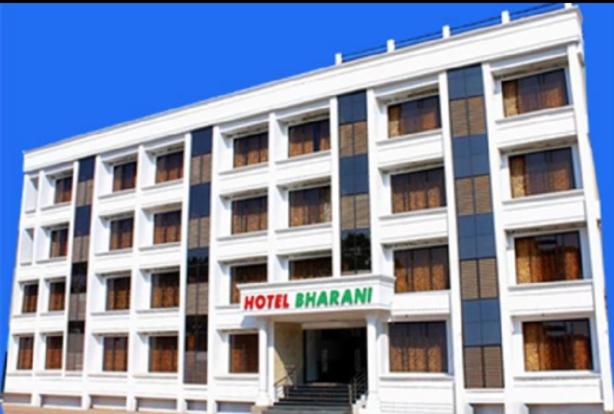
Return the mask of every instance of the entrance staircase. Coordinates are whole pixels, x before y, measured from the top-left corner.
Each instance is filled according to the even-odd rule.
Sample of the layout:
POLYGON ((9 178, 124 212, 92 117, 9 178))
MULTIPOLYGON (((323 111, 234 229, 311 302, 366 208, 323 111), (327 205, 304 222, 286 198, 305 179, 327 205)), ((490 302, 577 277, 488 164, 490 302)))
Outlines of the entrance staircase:
POLYGON ((296 385, 286 387, 283 397, 271 407, 264 410, 263 414, 351 414, 353 402, 352 393, 349 389, 348 384, 311 384, 307 385, 296 385))

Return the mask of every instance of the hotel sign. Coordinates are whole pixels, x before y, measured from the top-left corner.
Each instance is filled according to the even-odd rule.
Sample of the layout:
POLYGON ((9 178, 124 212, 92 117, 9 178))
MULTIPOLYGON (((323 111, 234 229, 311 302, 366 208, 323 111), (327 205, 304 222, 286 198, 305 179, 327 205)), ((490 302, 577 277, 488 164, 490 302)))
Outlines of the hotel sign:
POLYGON ((373 298, 373 287, 357 287, 353 288, 333 288, 317 290, 308 290, 284 293, 274 292, 270 293, 250 294, 244 295, 242 299, 242 309, 247 311, 260 310, 304 309, 307 308, 323 308, 335 306, 342 306, 363 305, 370 304, 373 298))

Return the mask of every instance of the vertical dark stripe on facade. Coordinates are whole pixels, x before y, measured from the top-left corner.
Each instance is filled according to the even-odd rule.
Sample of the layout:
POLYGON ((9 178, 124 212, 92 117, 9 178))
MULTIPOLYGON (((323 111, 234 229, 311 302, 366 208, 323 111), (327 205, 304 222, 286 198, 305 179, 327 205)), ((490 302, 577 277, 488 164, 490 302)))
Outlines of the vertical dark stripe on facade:
POLYGON ((369 199, 368 146, 366 91, 360 91, 338 97, 339 127, 339 157, 341 238, 341 274, 346 275, 361 273, 367 273, 371 271, 371 251, 369 199))
POLYGON ((186 299, 184 378, 184 383, 207 384, 207 343, 208 309, 209 263, 210 215, 210 199, 212 163, 212 127, 192 131, 192 144, 188 214, 187 290, 186 299))
POLYGON ((95 156, 79 160, 77 188, 76 193, 76 205, 74 219, 74 227, 72 249, 70 287, 67 337, 66 344, 67 348, 66 357, 66 369, 72 371, 79 371, 83 369, 84 347, 84 337, 86 317, 87 278, 88 268, 88 260, 90 244, 91 212, 92 208, 95 165, 95 156))
POLYGON ((463 327, 463 351, 466 388, 502 388, 504 384, 502 355, 500 314, 493 213, 491 194, 491 184, 482 72, 480 64, 448 71, 448 86, 453 159, 459 253, 459 268, 461 292, 463 327))

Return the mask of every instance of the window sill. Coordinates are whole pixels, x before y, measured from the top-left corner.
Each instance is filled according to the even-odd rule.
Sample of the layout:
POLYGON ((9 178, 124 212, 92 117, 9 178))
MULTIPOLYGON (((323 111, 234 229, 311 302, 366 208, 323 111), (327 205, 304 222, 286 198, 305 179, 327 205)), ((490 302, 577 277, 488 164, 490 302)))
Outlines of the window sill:
POLYGON ((587 380, 600 378, 599 374, 593 371, 581 370, 573 371, 575 370, 562 370, 558 371, 550 371, 528 372, 524 372, 513 377, 517 381, 547 380, 555 380, 576 379, 580 380, 583 379, 587 380))
POLYGON ((395 143, 399 143, 407 141, 415 140, 426 137, 436 136, 442 134, 442 128, 437 128, 409 134, 401 135, 393 137, 388 136, 384 139, 378 140, 376 143, 377 146, 381 146, 394 145, 395 143))
POLYGON ((178 312, 180 308, 178 307, 163 307, 159 308, 140 309, 135 312, 138 314, 147 314, 166 313, 166 314, 173 313, 178 313, 178 312))
POLYGON ((251 381, 257 381, 260 374, 256 373, 229 373, 227 374, 217 375, 213 378, 217 380, 228 381, 236 380, 251 381))
POLYGON ((328 222, 317 223, 313 224, 309 224, 296 226, 284 228, 275 230, 275 234, 283 234, 300 232, 305 231, 323 229, 327 229, 332 228, 332 222, 328 221, 328 222))
POLYGON ((68 256, 58 256, 60 257, 56 257, 41 259, 37 260, 37 264, 43 264, 60 263, 58 262, 66 261, 68 256))
POLYGON ((137 373, 133 374, 133 377, 137 379, 150 380, 177 380, 178 378, 178 374, 176 373, 162 373, 148 372, 146 373, 137 373))
POLYGON ((261 169, 264 170, 268 168, 269 162, 263 162, 239 167, 235 167, 231 169, 224 170, 219 172, 219 176, 226 176, 235 174, 239 174, 243 172, 248 172, 261 169))
POLYGON ((12 317, 15 319, 24 319, 33 318, 37 316, 36 312, 32 312, 30 313, 18 313, 13 315, 12 317))
POLYGON ((583 279, 564 281, 542 282, 520 284, 510 285, 509 290, 513 292, 518 291, 523 292, 521 291, 535 290, 557 288, 565 287, 584 286, 592 285, 592 279, 588 278, 583 278, 583 279))
POLYGON ((53 370, 48 370, 36 371, 34 374, 37 376, 50 377, 57 377, 61 376, 63 370, 59 369, 55 369, 53 370))
POLYGON ((172 242, 156 244, 145 246, 138 247, 140 251, 150 251, 161 250, 167 248, 171 248, 178 247, 182 244, 179 240, 178 242, 172 242))
POLYGON ((7 377, 27 377, 35 375, 33 374, 35 373, 31 370, 17 370, 13 371, 7 371, 7 374, 6 372, 7 377))
POLYGON ((409 217, 424 216, 432 215, 447 214, 447 206, 443 206, 441 207, 427 208, 423 209, 390 214, 380 215, 379 218, 382 221, 390 221, 409 217))
POLYGON ((91 316, 98 317, 104 317, 121 316, 125 316, 129 315, 130 311, 131 310, 128 309, 124 310, 111 310, 97 311, 91 312, 91 316))
POLYGON ((381 375, 380 379, 384 381, 449 381, 453 381, 455 377, 447 373, 439 373, 417 372, 389 372, 381 375))
POLYGON ((142 190, 145 192, 154 191, 157 189, 163 188, 167 187, 178 186, 182 183, 183 183, 184 178, 182 176, 182 178, 151 184, 143 187, 142 190))
POLYGON ((130 188, 132 189, 128 189, 120 190, 108 193, 102 194, 98 197, 101 200, 112 199, 117 197, 126 196, 132 195, 136 193, 136 188, 130 188))
POLYGON ((563 114, 567 112, 573 112, 573 105, 568 104, 568 105, 558 107, 541 109, 537 110, 516 115, 509 116, 505 117, 495 120, 495 124, 504 124, 513 123, 517 121, 528 120, 537 117, 546 115, 550 115, 563 114))
POLYGON ((95 253, 95 256, 98 257, 114 256, 116 255, 129 254, 133 253, 133 247, 129 247, 131 248, 118 249, 99 252, 95 253))
POLYGON ((575 189, 560 191, 544 193, 526 196, 517 197, 504 200, 502 202, 503 205, 513 205, 525 203, 554 200, 563 198, 567 198, 575 196, 582 196, 584 192, 583 188, 575 188, 575 189))
POLYGON ((107 378, 121 379, 125 379, 129 378, 127 372, 114 372, 108 371, 110 372, 100 372, 88 373, 87 376, 93 378, 107 378))
POLYGON ((47 317, 62 316, 65 314, 65 310, 63 309, 61 310, 55 310, 43 312, 39 315, 42 317, 47 317))
POLYGON ((298 163, 302 161, 309 161, 314 159, 325 158, 331 156, 331 150, 324 150, 322 151, 314 152, 295 156, 281 159, 276 161, 276 165, 283 165, 295 163, 298 163))
POLYGON ((72 201, 68 201, 66 202, 51 204, 44 206, 41 207, 41 211, 47 211, 69 207, 72 203, 72 201))
POLYGON ((256 231, 233 234, 225 236, 218 237, 217 240, 219 242, 223 242, 237 240, 245 238, 249 238, 262 236, 266 236, 268 232, 268 230, 260 230, 256 231))

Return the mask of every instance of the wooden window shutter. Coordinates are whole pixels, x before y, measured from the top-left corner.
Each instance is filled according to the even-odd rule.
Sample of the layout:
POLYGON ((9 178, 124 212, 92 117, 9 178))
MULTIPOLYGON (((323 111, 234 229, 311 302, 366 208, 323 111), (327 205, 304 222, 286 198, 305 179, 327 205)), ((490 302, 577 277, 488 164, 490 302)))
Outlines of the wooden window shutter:
POLYGON ((407 176, 404 174, 397 175, 393 175, 391 178, 392 200, 392 213, 398 213, 407 211, 405 205, 405 200, 407 192, 407 176))
POLYGON ((355 208, 354 203, 355 197, 351 195, 345 195, 341 197, 341 205, 340 209, 341 213, 340 215, 341 223, 341 230, 351 229, 355 228, 355 208))
POLYGON ((46 358, 45 369, 62 369, 62 348, 63 340, 62 336, 48 336, 46 339, 46 358))
POLYGON ((50 290, 49 311, 57 311, 64 310, 65 304, 65 281, 59 282, 52 282, 50 285, 50 290))
POLYGON ((457 99, 450 102, 450 112, 452 132, 452 136, 455 137, 465 136, 469 135, 469 128, 467 112, 467 104, 466 99, 457 99))
POLYGON ((33 338, 34 337, 30 336, 25 337, 19 337, 18 349, 17 368, 19 370, 31 370, 33 365, 33 338))
POLYGON ((406 367, 404 363, 405 333, 405 324, 397 323, 388 323, 389 331, 389 348, 390 372, 401 372, 406 371, 406 367))
POLYGON ((511 183, 512 197, 519 197, 527 195, 526 191, 525 172, 525 157, 521 155, 519 156, 509 157, 510 171, 510 179, 511 183))
POLYGON ((537 371, 541 369, 540 358, 540 345, 543 341, 542 337, 541 326, 540 322, 525 322, 523 325, 524 353, 525 365, 525 370, 530 371, 537 371))
POLYGON ((430 253, 428 249, 417 249, 413 251, 413 266, 412 270, 413 290, 418 291, 426 291, 431 290, 430 281, 430 253))
POLYGON ((319 214, 320 218, 320 222, 329 222, 332 220, 331 203, 331 194, 330 187, 324 187, 319 189, 319 206, 318 206, 320 210, 319 214))
POLYGON ((123 169, 124 171, 123 165, 116 165, 113 169, 113 180, 112 191, 114 192, 119 191, 123 189, 123 169))
POLYGON ((115 250, 120 248, 120 244, 121 234, 120 229, 121 221, 119 220, 115 220, 111 222, 111 237, 110 250, 115 250))
POLYGON ((133 218, 128 218, 123 220, 123 226, 121 236, 121 248, 128 248, 132 247, 133 241, 133 218))
POLYGON ((567 104, 567 97, 565 73, 563 69, 560 69, 555 71, 550 72, 540 75, 540 102, 542 108, 550 108, 563 106, 567 104))
POLYGON ((156 214, 154 218, 154 244, 160 244, 164 242, 165 235, 164 220, 164 216, 161 214, 156 214))
POLYGON ((475 207, 473 193, 473 182, 472 178, 461 178, 455 180, 455 189, 458 215, 463 216, 473 214, 475 213, 475 207))
POLYGON ((463 351, 464 357, 465 379, 465 388, 484 388, 484 366, 482 356, 482 347, 465 347, 463 351))
POLYGON ((490 258, 488 259, 480 259, 478 263, 479 272, 480 278, 480 298, 494 298, 498 297, 498 287, 496 263, 496 258, 490 258))
POLYGON ((370 217, 369 194, 359 194, 354 196, 355 198, 355 224, 356 228, 365 228, 370 227, 370 217))
POLYGON ((421 125, 420 130, 423 131, 439 128, 440 127, 439 96, 435 96, 433 97, 428 97, 423 99, 421 103, 421 125))
POLYGON ((549 174, 548 186, 550 191, 564 191, 573 188, 573 173, 571 155, 570 149, 564 149, 562 150, 556 150, 549 152, 550 157, 548 176, 549 174))
POLYGON ((349 156, 354 155, 354 131, 353 124, 344 124, 339 127, 340 153, 340 157, 345 157, 349 156))
POLYGON ((489 175, 483 175, 481 176, 477 176, 473 178, 474 182, 475 196, 475 203, 476 213, 488 213, 492 211, 491 195, 490 184, 490 179, 489 175))
POLYGON ((511 80, 505 81, 502 84, 503 93, 504 109, 505 116, 509 117, 518 114, 518 85, 517 80, 511 80))
POLYGON ((410 254, 408 251, 395 251, 394 254, 395 283, 395 293, 399 293, 406 292, 410 291, 408 280, 409 267, 408 262, 410 254))
POLYGON ((533 279, 531 269, 532 244, 532 240, 528 238, 517 238, 515 241, 516 267, 517 282, 520 284, 529 283, 533 282, 533 279))
POLYGON ((449 276, 448 253, 448 249, 446 245, 441 247, 437 247, 431 248, 431 286, 432 290, 444 290, 449 288, 449 276))
POLYGON ((163 291, 164 287, 162 284, 162 280, 159 274, 153 274, 152 277, 152 290, 151 307, 156 308, 163 307, 163 291))
POLYGON ((304 201, 303 199, 304 195, 304 191, 291 191, 290 194, 290 227, 303 225, 304 223, 304 201))
POLYGON ((330 150, 330 121, 327 119, 319 122, 318 128, 319 136, 315 138, 319 139, 319 151, 330 150))
POLYGON ((168 180, 168 176, 167 163, 168 160, 167 156, 162 155, 157 157, 156 158, 156 183, 158 183, 163 182, 168 180))
POLYGON ((428 208, 440 207, 445 205, 445 196, 444 173, 443 168, 438 168, 426 172, 427 188, 427 204, 428 208))
POLYGON ((487 346, 483 348, 484 373, 485 387, 490 388, 503 388, 503 370, 501 346, 487 346))
POLYGON ((473 259, 474 260, 462 260, 460 263, 461 289, 461 296, 463 300, 475 299, 479 298, 478 277, 478 271, 477 260, 473 259))
POLYGON ((398 105, 392 105, 388 107, 388 130, 390 138, 395 137, 401 135, 401 106, 397 104, 398 105))
POLYGON ((563 242, 562 245, 562 253, 561 255, 563 259, 561 273, 564 280, 576 280, 582 278, 582 266, 580 244, 579 235, 576 231, 571 233, 567 233, 561 236, 563 242))
POLYGON ((354 133, 353 131, 354 151, 354 155, 365 154, 368 152, 368 138, 367 125, 366 121, 361 121, 353 124, 354 133))

